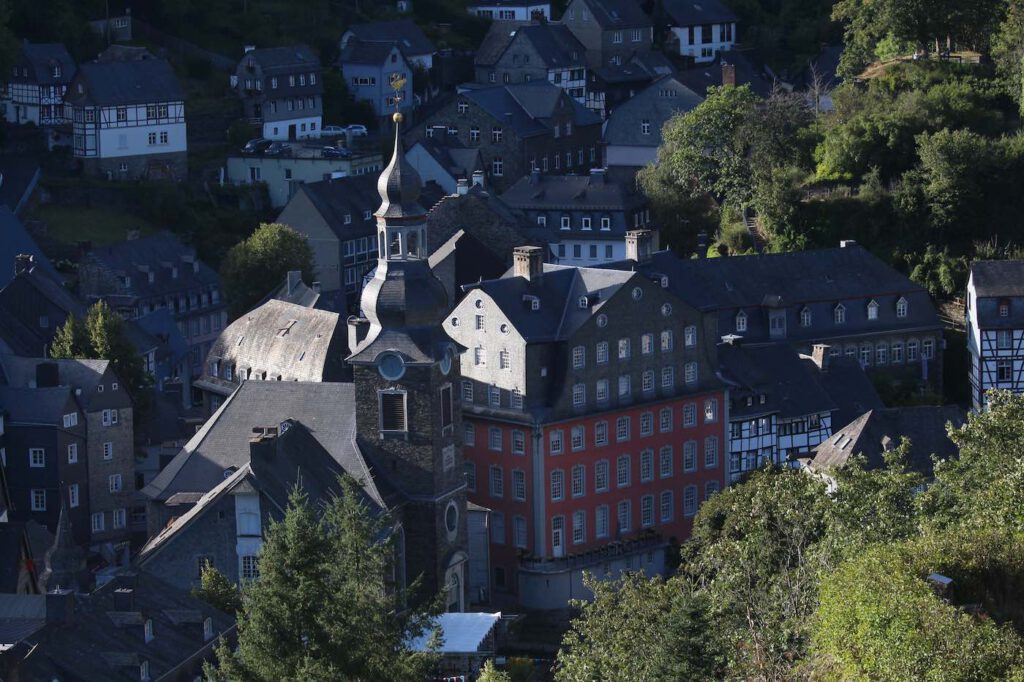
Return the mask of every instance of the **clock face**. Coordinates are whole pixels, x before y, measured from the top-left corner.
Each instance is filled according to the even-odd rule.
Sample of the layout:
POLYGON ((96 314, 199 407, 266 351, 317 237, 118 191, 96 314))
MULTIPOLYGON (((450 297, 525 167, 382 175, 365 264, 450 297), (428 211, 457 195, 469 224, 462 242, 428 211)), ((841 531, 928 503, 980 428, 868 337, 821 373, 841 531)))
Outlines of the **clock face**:
POLYGON ((391 381, 395 381, 399 379, 403 376, 405 369, 403 359, 396 353, 386 353, 379 358, 378 363, 378 371, 384 379, 391 381))
POLYGON ((440 369, 444 375, 448 375, 451 370, 453 363, 454 351, 450 346, 445 350, 445 354, 440 362, 440 369))

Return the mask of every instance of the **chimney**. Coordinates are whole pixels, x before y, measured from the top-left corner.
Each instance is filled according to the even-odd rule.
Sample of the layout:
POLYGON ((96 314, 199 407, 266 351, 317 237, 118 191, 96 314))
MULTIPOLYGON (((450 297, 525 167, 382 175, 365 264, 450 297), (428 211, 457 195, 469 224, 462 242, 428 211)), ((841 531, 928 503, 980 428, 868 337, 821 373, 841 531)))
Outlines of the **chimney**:
POLYGON ((472 186, 478 186, 484 189, 484 172, 481 170, 475 170, 472 174, 472 186))
POLYGON ((856 240, 848 239, 840 241, 840 248, 844 248, 853 247, 857 245, 856 240))
POLYGON ((114 590, 113 598, 113 611, 128 612, 134 610, 134 589, 129 587, 121 587, 114 590))
POLYGON ((18 254, 15 258, 15 276, 19 275, 23 273, 31 273, 35 266, 34 256, 29 254, 18 254))
POLYGON ((543 271, 543 251, 542 247, 534 246, 520 246, 513 249, 513 266, 514 276, 523 278, 529 281, 541 278, 543 271))
POLYGON ((244 48, 244 54, 248 54, 256 49, 256 45, 245 45, 244 48))
POLYGON ((652 234, 650 230, 645 229, 627 231, 625 240, 626 250, 626 258, 641 263, 645 263, 650 260, 652 248, 652 234))
POLYGON ((297 270, 291 270, 287 272, 286 285, 287 294, 291 295, 302 282, 301 271, 297 270))
POLYGON ((45 594, 45 618, 47 623, 57 623, 68 625, 72 624, 74 613, 74 591, 70 589, 58 588, 45 594))
POLYGON ((35 383, 37 388, 55 387, 59 385, 59 376, 58 365, 54 362, 42 362, 36 365, 36 374, 35 383))
POLYGON ((456 195, 461 196, 468 194, 469 189, 469 181, 464 178, 459 178, 457 181, 456 195))
POLYGON ((727 63, 723 61, 721 65, 722 71, 722 86, 736 86, 736 76, 735 65, 727 63))
POLYGON ((321 294, 321 283, 318 281, 313 281, 311 285, 311 289, 317 294, 321 294))
POLYGON ((602 168, 592 168, 590 171, 590 185, 600 185, 605 183, 606 179, 606 169, 602 168))
POLYGON ((822 371, 828 371, 829 365, 829 354, 830 346, 826 344, 814 344, 812 347, 812 353, 811 357, 816 366, 822 371))

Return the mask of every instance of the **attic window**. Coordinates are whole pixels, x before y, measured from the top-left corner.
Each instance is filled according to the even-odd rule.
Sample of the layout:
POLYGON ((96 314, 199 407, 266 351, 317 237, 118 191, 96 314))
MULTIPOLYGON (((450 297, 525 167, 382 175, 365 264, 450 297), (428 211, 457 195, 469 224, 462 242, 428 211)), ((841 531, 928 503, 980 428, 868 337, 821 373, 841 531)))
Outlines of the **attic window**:
POLYGON ((578 301, 578 305, 580 309, 587 309, 589 306, 589 301, 587 296, 581 296, 578 301))
POLYGON ((999 316, 1005 318, 1009 316, 1010 306, 1008 301, 1004 300, 1000 301, 998 310, 999 316))

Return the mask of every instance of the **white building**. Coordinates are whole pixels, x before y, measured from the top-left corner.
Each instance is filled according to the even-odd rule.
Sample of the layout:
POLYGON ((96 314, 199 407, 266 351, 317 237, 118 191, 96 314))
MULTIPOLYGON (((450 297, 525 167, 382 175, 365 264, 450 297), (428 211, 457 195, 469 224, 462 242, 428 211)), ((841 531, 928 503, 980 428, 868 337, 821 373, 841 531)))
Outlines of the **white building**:
POLYGON ((669 18, 672 34, 680 55, 692 57, 696 63, 704 63, 714 61, 718 52, 731 50, 737 42, 737 17, 730 9, 717 0, 664 0, 664 9, 669 18))
POLYGON ((551 20, 551 7, 550 2, 539 2, 535 0, 484 0, 467 7, 470 13, 483 18, 505 21, 528 21, 542 16, 546 20, 551 20))
POLYGON ((86 172, 114 179, 141 178, 183 178, 187 172, 187 147, 184 96, 173 70, 166 61, 154 59, 120 62, 95 62, 82 65, 70 86, 66 98, 66 116, 72 119, 74 158, 81 162, 86 172))
POLYGON ((6 121, 13 124, 32 124, 43 127, 54 126, 65 123, 64 98, 68 86, 75 74, 75 63, 63 45, 58 43, 42 44, 26 43, 21 46, 20 54, 12 69, 0 98, 0 108, 6 121))
POLYGON ((1019 393, 1024 391, 1024 261, 978 261, 972 265, 966 296, 966 322, 967 342, 971 365, 969 371, 973 408, 978 411, 986 407, 985 393, 992 389, 1004 389, 1019 393))

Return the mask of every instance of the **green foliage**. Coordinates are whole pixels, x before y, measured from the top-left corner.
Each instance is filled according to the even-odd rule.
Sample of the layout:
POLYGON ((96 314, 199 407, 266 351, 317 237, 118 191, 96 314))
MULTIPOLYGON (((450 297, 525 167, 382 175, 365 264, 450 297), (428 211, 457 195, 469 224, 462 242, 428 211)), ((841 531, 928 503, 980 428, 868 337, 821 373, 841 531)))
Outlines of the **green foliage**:
POLYGON ((1008 0, 1006 18, 1001 24, 993 42, 992 54, 998 71, 1004 80, 1006 91, 1017 103, 1020 112, 1024 113, 1024 0, 1008 0))
POLYGON ((304 281, 312 281, 314 277, 312 252, 305 237, 287 226, 275 223, 262 223, 249 238, 231 248, 221 267, 221 281, 232 319, 248 311, 280 284, 289 270, 301 270, 304 281))
POLYGON ((489 659, 484 663, 476 682, 513 682, 511 677, 507 672, 496 670, 493 660, 489 659))
POLYGON ((200 586, 193 588, 192 593, 195 597, 228 614, 235 615, 242 607, 241 597, 237 586, 211 564, 205 564, 202 569, 200 581, 200 586))
POLYGON ((90 357, 86 354, 91 353, 90 341, 84 323, 73 316, 69 316, 64 325, 58 328, 50 348, 50 356, 56 358, 81 358, 90 357))
POLYGON ((324 89, 323 106, 325 124, 337 125, 359 123, 369 126, 376 126, 376 115, 371 104, 364 100, 357 101, 349 90, 346 83, 337 70, 333 69, 326 69, 323 74, 324 89))
POLYGON ((233 149, 241 149, 251 139, 258 137, 258 131, 247 119, 237 119, 230 124, 227 133, 229 146, 233 149))
POLYGON ((907 253, 904 257, 910 270, 910 276, 912 280, 926 287, 932 295, 938 298, 946 298, 959 295, 965 290, 969 268, 966 257, 956 258, 951 256, 948 248, 939 251, 935 246, 928 245, 923 253, 907 253))
POLYGON ((425 680, 434 656, 409 652, 405 643, 429 627, 429 615, 407 608, 406 592, 387 583, 395 553, 388 518, 374 516, 361 499, 357 484, 348 477, 342 479, 343 493, 329 502, 320 517, 304 493, 297 488, 290 495, 288 508, 282 521, 270 524, 259 560, 260 578, 243 586, 242 609, 238 617, 238 648, 233 652, 223 645, 217 652, 219 670, 206 669, 207 679, 256 681, 345 680, 425 680))
POLYGON ((716 655, 707 636, 706 604, 681 580, 648 579, 641 573, 626 573, 616 580, 601 580, 587 573, 583 583, 594 595, 593 601, 573 603, 581 612, 565 636, 557 658, 555 679, 559 682, 582 682, 631 679, 646 680, 715 680, 716 655))

